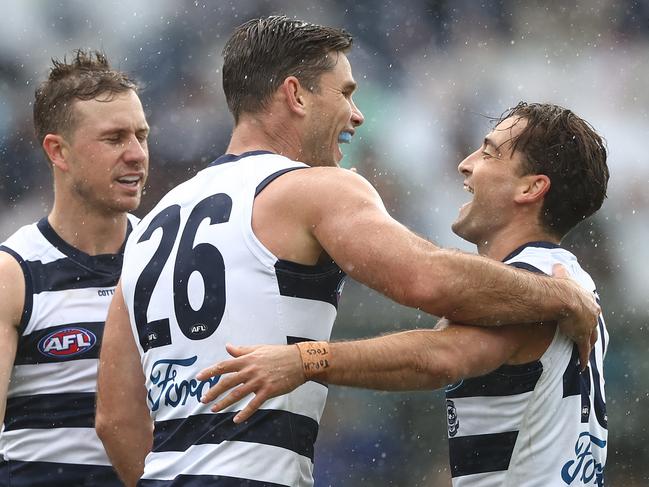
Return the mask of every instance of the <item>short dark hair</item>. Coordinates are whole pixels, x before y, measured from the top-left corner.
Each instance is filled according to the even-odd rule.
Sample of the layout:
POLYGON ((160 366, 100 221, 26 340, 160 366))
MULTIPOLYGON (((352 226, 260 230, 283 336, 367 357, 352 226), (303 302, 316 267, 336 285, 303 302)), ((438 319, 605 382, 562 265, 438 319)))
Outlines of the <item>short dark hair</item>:
POLYGON ((519 150, 524 158, 522 169, 524 174, 544 174, 550 178, 551 186, 544 199, 541 217, 543 226, 554 235, 561 238, 576 225, 599 210, 605 198, 609 176, 609 170, 607 166, 607 151, 605 142, 589 123, 579 117, 570 110, 554 104, 530 103, 521 102, 513 108, 507 110, 496 120, 497 124, 510 117, 524 120, 526 124, 520 133, 511 140, 512 153, 519 150))
POLYGON ((273 94, 288 76, 294 76, 309 89, 317 93, 319 88, 318 82, 321 74, 335 67, 336 58, 328 55, 333 52, 347 52, 352 46, 352 36, 344 30, 305 22, 281 16, 272 16, 265 18, 252 19, 237 27, 223 49, 224 62, 223 69, 223 88, 229 108, 237 123, 242 113, 256 113, 264 109, 273 94))
POLYGON ((52 59, 52 67, 48 77, 35 92, 35 100, 33 111, 35 134, 40 144, 44 138, 48 133, 69 133, 75 126, 73 106, 76 100, 90 100, 106 93, 110 97, 133 89, 137 94, 138 85, 124 73, 111 68, 104 53, 92 50, 77 49, 73 51, 74 55, 72 61, 68 63, 65 56, 62 61, 52 59))

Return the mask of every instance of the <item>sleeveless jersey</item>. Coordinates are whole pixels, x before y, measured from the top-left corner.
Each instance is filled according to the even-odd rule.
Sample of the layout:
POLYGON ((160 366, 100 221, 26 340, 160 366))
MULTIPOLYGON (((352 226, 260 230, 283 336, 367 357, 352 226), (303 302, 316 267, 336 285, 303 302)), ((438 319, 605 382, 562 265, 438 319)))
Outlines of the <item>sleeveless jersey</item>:
POLYGON ((326 386, 310 381, 289 394, 271 399, 245 423, 236 426, 231 419, 251 399, 250 395, 217 415, 198 400, 218 378, 199 383, 194 377, 199 370, 229 357, 225 344, 290 344, 303 340, 328 340, 336 314, 338 297, 345 274, 332 262, 311 267, 277 259, 256 237, 251 226, 254 197, 273 179, 288 171, 307 167, 303 164, 269 152, 255 151, 236 156, 226 154, 166 195, 131 235, 126 248, 122 287, 146 381, 147 401, 154 424, 154 444, 138 486, 311 486, 315 439, 327 394, 326 386))
MULTIPOLYGON (((20 264, 25 278, 26 293, 15 361, 9 385, 3 431, 0 437, 0 451, 4 459, 0 475, 0 486, 117 486, 121 485, 94 430, 96 372, 105 318, 122 267, 123 249, 117 254, 90 256, 69 245, 58 236, 45 218, 38 222, 21 228, 8 239, 0 248, 14 257, 20 264)), ((129 232, 133 225, 129 220, 129 232)))
MULTIPOLYGON (((598 320, 599 337, 591 353, 588 368, 580 374, 577 348, 558 328, 549 347, 538 361, 522 365, 504 365, 490 374, 466 380, 448 387, 446 392, 450 463, 454 487, 519 487, 604 486, 603 472, 607 453, 607 420, 604 397, 603 361, 608 343, 608 333, 602 316, 598 320)), ((503 261, 507 264, 532 271, 551 274, 554 263, 562 264, 574 280, 597 296, 593 280, 579 265, 574 255, 554 244, 543 242, 532 242, 516 250, 503 261)))

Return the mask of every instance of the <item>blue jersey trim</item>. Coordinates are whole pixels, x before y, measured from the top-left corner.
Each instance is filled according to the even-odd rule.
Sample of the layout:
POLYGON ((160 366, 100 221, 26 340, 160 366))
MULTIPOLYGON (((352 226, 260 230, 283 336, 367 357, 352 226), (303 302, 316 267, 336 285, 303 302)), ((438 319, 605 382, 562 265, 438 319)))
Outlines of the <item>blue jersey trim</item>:
POLYGON ((95 393, 76 393, 42 394, 9 398, 7 402, 5 417, 5 431, 25 429, 81 428, 94 428, 95 398, 95 393))
POLYGON ((318 431, 318 423, 309 417, 281 410, 260 410, 244 423, 235 424, 232 420, 236 412, 196 415, 185 418, 155 422, 153 452, 185 451, 193 445, 210 444, 218 444, 224 441, 241 441, 275 446, 287 449, 314 460, 314 445, 318 431))
POLYGON ((269 184, 280 176, 284 174, 295 170, 302 169, 306 169, 306 167, 301 166, 297 167, 292 167, 283 169, 276 172, 266 177, 257 187, 255 191, 255 197, 259 195, 269 184))
POLYGON ((552 249, 561 248, 561 246, 555 243, 546 241, 533 241, 524 244, 517 248, 504 258, 501 262, 505 262, 513 258, 522 252, 526 248, 530 247, 552 249))
POLYGON ((215 166, 231 162, 234 162, 246 157, 267 154, 274 154, 273 152, 265 150, 256 150, 252 151, 248 151, 238 155, 232 154, 225 154, 219 157, 207 166, 210 167, 215 166))

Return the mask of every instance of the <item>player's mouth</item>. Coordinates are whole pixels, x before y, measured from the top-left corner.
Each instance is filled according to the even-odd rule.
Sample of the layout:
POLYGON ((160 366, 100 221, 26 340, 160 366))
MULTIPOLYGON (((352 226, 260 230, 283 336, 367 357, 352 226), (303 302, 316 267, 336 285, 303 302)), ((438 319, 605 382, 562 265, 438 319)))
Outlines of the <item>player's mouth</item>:
POLYGON ((142 174, 132 174, 126 175, 120 177, 115 180, 119 185, 132 191, 137 191, 142 183, 144 178, 142 174))
MULTIPOLYGON (((474 188, 467 183, 465 182, 463 185, 463 189, 472 195, 476 194, 475 193, 474 188)), ((471 200, 465 203, 461 206, 460 210, 462 210, 467 207, 472 203, 473 197, 471 200)))
POLYGON ((339 134, 338 139, 338 143, 343 143, 347 144, 351 143, 354 133, 350 131, 346 130, 344 130, 339 134))

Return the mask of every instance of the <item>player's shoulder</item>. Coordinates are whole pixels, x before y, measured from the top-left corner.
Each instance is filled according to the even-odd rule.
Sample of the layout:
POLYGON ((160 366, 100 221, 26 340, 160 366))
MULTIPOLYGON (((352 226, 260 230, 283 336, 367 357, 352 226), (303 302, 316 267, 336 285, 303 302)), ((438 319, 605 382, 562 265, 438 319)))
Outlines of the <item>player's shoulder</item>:
POLYGON ((336 195, 343 197, 348 194, 361 193, 375 193, 375 190, 369 181, 355 171, 338 167, 308 167, 304 170, 294 171, 286 175, 284 180, 285 184, 294 186, 300 192, 306 192, 315 196, 319 194, 336 195))
POLYGON ((530 242, 520 247, 507 256, 503 261, 507 264, 534 272, 543 273, 547 275, 552 275, 554 266, 558 264, 562 265, 566 270, 570 276, 586 288, 594 289, 595 285, 591 277, 581 266, 576 256, 571 252, 558 244, 550 242, 538 241, 540 242, 530 242))

